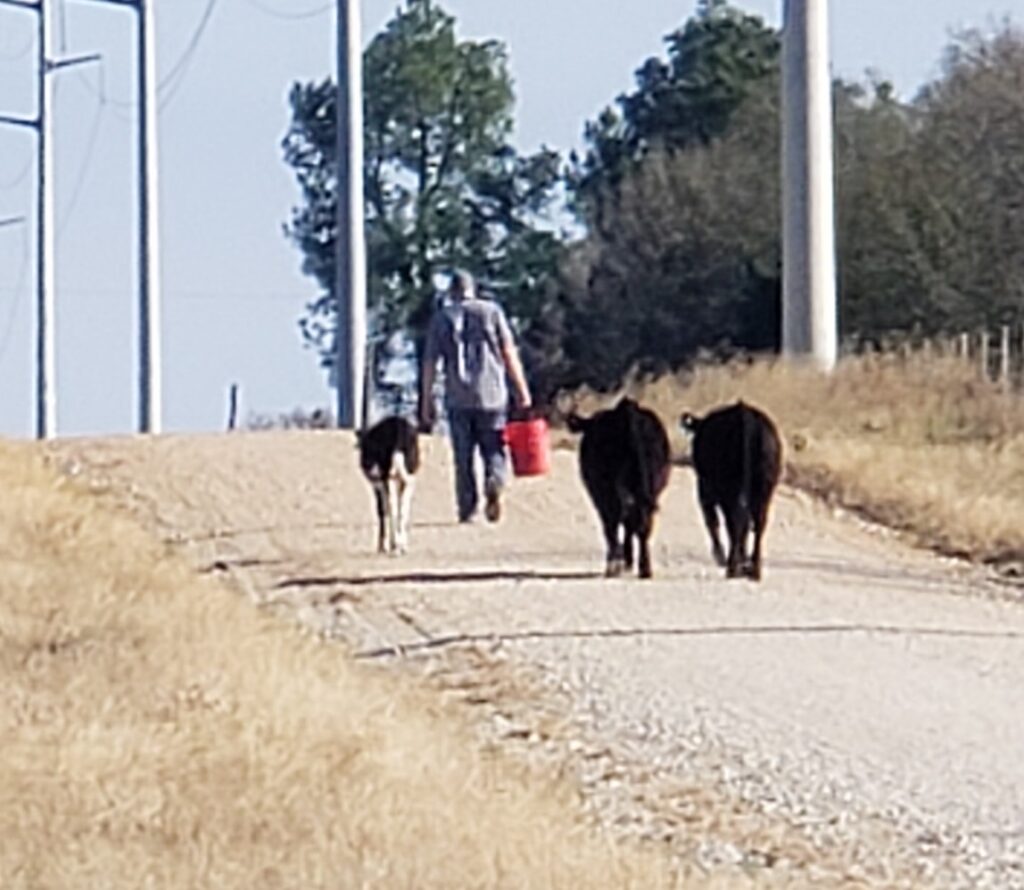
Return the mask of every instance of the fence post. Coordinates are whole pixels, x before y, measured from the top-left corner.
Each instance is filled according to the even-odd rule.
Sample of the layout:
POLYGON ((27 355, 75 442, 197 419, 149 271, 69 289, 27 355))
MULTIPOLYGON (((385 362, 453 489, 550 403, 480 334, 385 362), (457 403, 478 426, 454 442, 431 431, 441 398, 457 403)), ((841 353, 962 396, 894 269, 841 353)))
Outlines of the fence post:
POLYGON ((989 380, 990 362, 990 352, 989 333, 986 329, 982 329, 979 333, 979 354, 978 359, 982 377, 985 380, 989 380))
POLYGON ((1000 385, 1004 392, 1009 392, 1010 388, 1010 329, 1009 325, 1001 325, 1000 348, 1000 385))
POLYGON ((228 422, 227 427, 229 431, 236 429, 238 401, 238 390, 239 388, 237 383, 232 383, 230 387, 229 396, 229 405, 228 422))
POLYGON ((958 336, 957 355, 966 362, 969 358, 969 335, 967 332, 963 332, 958 336))

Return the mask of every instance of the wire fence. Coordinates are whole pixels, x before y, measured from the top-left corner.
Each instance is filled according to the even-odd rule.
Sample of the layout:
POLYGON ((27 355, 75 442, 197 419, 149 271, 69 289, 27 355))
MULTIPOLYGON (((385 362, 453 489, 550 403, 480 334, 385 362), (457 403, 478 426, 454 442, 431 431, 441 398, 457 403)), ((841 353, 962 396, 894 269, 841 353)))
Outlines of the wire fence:
POLYGON ((928 336, 915 333, 899 333, 869 340, 851 338, 843 343, 844 354, 861 355, 875 353, 901 356, 905 357, 954 359, 973 366, 981 378, 996 383, 1006 391, 1024 391, 1024 324, 1018 324, 928 336))

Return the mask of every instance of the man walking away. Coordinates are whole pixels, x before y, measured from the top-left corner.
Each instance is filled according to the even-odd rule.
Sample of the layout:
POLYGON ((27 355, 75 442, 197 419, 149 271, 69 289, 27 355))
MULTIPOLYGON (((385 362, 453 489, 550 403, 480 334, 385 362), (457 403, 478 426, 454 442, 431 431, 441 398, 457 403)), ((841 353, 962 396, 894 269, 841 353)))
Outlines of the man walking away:
POLYGON ((469 522, 474 518, 478 505, 478 488, 474 464, 476 450, 480 452, 484 469, 485 516, 492 523, 500 518, 502 492, 507 480, 504 434, 509 399, 508 380, 512 383, 517 407, 524 409, 531 407, 531 398, 513 336, 502 308, 496 302, 478 297, 472 275, 459 269, 452 274, 448 300, 438 308, 430 322, 422 361, 419 409, 421 429, 429 432, 436 419, 432 393, 437 363, 441 359, 445 383, 445 402, 454 457, 456 493, 459 522, 469 522))

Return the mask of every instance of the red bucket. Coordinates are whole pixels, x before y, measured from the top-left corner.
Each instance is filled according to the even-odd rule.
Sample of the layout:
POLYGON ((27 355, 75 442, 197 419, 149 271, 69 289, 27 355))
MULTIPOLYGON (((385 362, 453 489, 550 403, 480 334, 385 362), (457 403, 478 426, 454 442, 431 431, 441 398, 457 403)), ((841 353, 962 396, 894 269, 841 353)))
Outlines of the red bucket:
POLYGON ((505 427, 505 440, 511 454, 513 471, 516 477, 543 475, 550 470, 550 454, 549 433, 547 421, 541 417, 519 420, 510 420, 505 427))

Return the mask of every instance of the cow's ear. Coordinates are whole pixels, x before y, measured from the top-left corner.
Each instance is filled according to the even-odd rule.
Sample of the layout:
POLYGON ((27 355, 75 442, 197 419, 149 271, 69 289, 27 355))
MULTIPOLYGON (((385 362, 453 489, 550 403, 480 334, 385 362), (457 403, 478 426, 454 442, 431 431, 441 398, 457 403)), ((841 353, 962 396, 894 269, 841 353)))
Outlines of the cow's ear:
POLYGON ((573 411, 565 417, 566 428, 571 432, 576 433, 580 433, 585 429, 587 421, 573 411))

